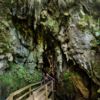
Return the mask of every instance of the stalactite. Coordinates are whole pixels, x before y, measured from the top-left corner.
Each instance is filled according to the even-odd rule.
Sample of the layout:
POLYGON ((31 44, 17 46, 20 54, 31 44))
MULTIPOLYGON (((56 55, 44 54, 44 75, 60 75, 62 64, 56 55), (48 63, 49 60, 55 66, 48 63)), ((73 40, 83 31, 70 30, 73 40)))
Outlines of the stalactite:
POLYGON ((59 47, 57 47, 55 48, 57 60, 57 76, 59 79, 61 72, 63 71, 62 64, 62 60, 63 62, 62 57, 61 51, 59 47))

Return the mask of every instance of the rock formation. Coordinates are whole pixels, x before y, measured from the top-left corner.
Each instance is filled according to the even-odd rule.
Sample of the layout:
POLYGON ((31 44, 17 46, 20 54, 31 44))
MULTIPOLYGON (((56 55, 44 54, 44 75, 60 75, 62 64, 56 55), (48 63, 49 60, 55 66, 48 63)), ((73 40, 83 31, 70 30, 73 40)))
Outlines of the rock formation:
POLYGON ((1 75, 5 74, 7 69, 10 71, 10 63, 15 63, 24 67, 27 66, 30 71, 33 69, 37 68, 43 70, 43 69, 49 73, 54 75, 60 83, 60 78, 62 73, 65 72, 77 73, 81 78, 77 78, 77 76, 73 78, 73 74, 72 73, 71 77, 74 82, 73 83, 74 87, 78 89, 85 99, 92 98, 92 96, 96 98, 93 94, 94 90, 96 92, 98 88, 100 85, 100 67, 99 69, 100 61, 100 17, 99 12, 100 4, 99 0, 43 0, 3 0, 5 1, 0 0, 0 10, 1 8, 0 17, 0 73, 1 75), (90 84, 91 82, 91 87, 94 87, 90 90, 89 84, 90 84), (81 86, 82 86, 83 87, 81 91, 81 86), (79 85, 80 83, 82 85, 80 86, 79 85), (83 92, 86 91, 86 93, 83 92), (89 78, 89 83, 88 81, 89 78))

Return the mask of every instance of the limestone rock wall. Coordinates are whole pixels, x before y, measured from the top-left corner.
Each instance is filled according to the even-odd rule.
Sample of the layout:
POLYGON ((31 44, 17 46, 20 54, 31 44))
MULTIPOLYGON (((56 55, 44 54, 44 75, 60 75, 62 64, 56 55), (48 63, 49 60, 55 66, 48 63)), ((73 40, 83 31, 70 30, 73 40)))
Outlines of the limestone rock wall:
POLYGON ((79 68, 80 69, 85 71, 85 72, 92 81, 99 86, 100 86, 100 67, 99 69, 100 61, 99 62, 100 56, 100 17, 98 8, 100 8, 99 4, 100 4, 99 0, 86 0, 27 0, 23 1, 23 0, 18 1, 10 0, 3 0, 5 1, 0 1, 0 9, 3 9, 0 13, 1 14, 0 19, 0 74, 6 73, 6 70, 9 69, 9 64, 12 62, 19 64, 23 66, 27 66, 30 70, 33 69, 38 66, 39 68, 43 67, 48 66, 52 69, 49 70, 55 70, 55 71, 59 80, 60 73, 67 69, 69 72, 71 68, 71 67, 75 69, 79 68), (50 64, 53 65, 54 68, 50 67, 50 64), (46 55, 44 60, 43 56, 46 55), (42 65, 44 64, 45 66, 42 65))

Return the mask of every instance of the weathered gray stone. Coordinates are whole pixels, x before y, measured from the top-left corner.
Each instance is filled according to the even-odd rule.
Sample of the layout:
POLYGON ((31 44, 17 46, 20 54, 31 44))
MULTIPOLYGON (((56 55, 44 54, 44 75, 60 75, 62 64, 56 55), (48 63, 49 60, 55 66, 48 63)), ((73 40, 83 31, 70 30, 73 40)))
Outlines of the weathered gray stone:
POLYGON ((6 60, 0 60, 0 74, 2 74, 2 73, 8 66, 8 64, 6 60))

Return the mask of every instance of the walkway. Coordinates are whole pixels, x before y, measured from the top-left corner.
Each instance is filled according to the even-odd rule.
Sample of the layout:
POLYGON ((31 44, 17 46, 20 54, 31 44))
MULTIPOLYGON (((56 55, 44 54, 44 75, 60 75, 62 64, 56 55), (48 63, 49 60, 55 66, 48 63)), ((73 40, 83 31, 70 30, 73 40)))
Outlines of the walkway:
POLYGON ((54 88, 53 90, 54 86, 54 83, 52 79, 51 81, 50 81, 45 84, 44 85, 42 80, 42 82, 39 82, 35 84, 31 84, 14 92, 10 94, 10 96, 5 100, 54 100, 54 90, 53 92, 54 88))

